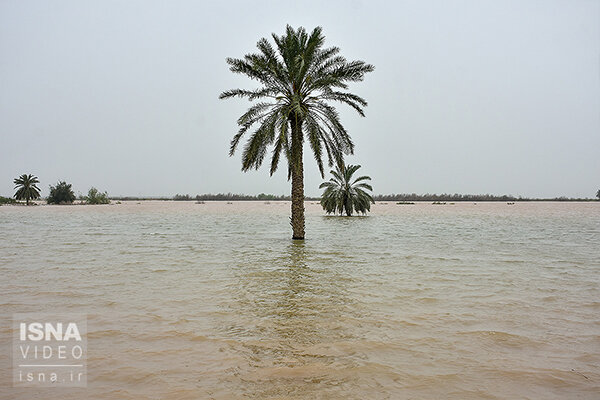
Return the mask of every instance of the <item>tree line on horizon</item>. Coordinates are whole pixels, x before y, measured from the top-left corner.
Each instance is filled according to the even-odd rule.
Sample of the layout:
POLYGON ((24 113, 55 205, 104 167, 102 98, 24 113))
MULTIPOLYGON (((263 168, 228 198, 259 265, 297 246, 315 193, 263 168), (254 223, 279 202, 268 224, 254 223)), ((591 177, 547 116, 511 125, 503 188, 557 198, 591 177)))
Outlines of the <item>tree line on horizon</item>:
MULTIPOLYGON (((188 194, 177 194, 172 197, 111 196, 92 187, 88 192, 88 196, 79 196, 79 199, 87 204, 108 204, 112 200, 134 201, 145 200, 205 201, 290 201, 292 196, 261 193, 257 195, 240 194, 232 193, 200 194, 193 197, 188 194)), ((417 201, 438 202, 474 202, 497 201, 507 202, 520 201, 590 201, 595 200, 590 198, 570 198, 565 196, 550 198, 530 198, 521 196, 482 194, 429 194, 420 194, 412 193, 394 194, 372 195, 373 201, 413 202, 417 201)), ((0 196, 0 204, 13 204, 20 200, 25 200, 27 205, 33 200, 41 199, 40 190, 37 185, 39 181, 36 176, 24 174, 14 180, 16 192, 12 198, 0 196)), ((45 199, 48 204, 71 204, 77 199, 70 184, 60 180, 56 185, 50 185, 50 194, 45 199)), ((329 213, 339 211, 340 207, 332 207, 337 203, 323 193, 323 197, 304 196, 304 201, 319 201, 327 203, 331 206, 323 208, 329 213)), ((596 193, 596 198, 600 201, 600 189, 596 193)), ((364 209, 359 206, 355 211, 360 212, 364 209)), ((341 202, 345 201, 342 194, 339 198, 341 202)), ((325 182, 320 187, 324 187, 329 182, 325 182)))
MULTIPOLYGON (((500 201, 590 201, 595 199, 585 198, 571 198, 564 196, 549 198, 532 198, 520 196, 506 195, 478 194, 444 194, 419 194, 413 193, 411 194, 397 194, 377 195, 373 196, 376 201, 445 201, 456 202, 467 201, 471 202, 500 201)), ((597 194, 598 199, 600 199, 600 190, 597 194)))
MULTIPOLYGON (((41 199, 41 189, 37 186, 40 182, 37 176, 30 174, 23 174, 13 180, 16 191, 12 198, 8 198, 0 196, 0 204, 14 204, 20 200, 24 200, 26 205, 30 205, 32 200, 36 200, 41 199)), ((71 204, 77 199, 71 185, 64 181, 60 181, 55 185, 49 185, 49 194, 44 200, 49 204, 71 204)), ((79 198, 83 204, 109 204, 110 202, 107 192, 101 192, 94 187, 90 187, 87 196, 80 195, 79 198)))
MULTIPOLYGON (((483 194, 428 194, 405 193, 403 194, 382 194, 373 196, 374 201, 400 201, 445 201, 456 202, 465 201, 474 202, 478 201, 482 202, 489 201, 590 201, 595 199, 587 198, 570 198, 565 196, 550 198, 532 198, 520 196, 483 194)), ((257 195, 239 194, 230 193, 204 194, 194 196, 177 194, 171 198, 165 197, 144 198, 142 197, 112 197, 116 200, 142 200, 146 199, 161 200, 190 201, 194 200, 201 201, 291 201, 290 195, 279 195, 261 193, 257 195)), ((304 201, 320 201, 322 197, 305 196, 304 201)), ((599 193, 597 193, 598 200, 600 198, 599 193)))

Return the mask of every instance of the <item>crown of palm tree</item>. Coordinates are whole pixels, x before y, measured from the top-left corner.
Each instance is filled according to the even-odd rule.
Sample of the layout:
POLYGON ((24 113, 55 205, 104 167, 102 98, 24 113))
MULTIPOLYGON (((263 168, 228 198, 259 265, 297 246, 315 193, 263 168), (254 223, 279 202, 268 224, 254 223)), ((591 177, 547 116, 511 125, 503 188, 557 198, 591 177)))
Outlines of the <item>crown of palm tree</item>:
POLYGON ((348 61, 340 55, 337 47, 323 48, 324 38, 321 27, 315 28, 310 35, 302 28, 295 30, 288 25, 284 36, 272 35, 275 48, 264 38, 257 43, 260 54, 248 54, 242 59, 227 58, 231 72, 243 74, 259 82, 261 86, 255 90, 235 89, 223 92, 219 98, 244 97, 251 101, 259 100, 236 121, 241 128, 231 141, 230 155, 234 154, 241 139, 252 126, 258 126, 247 141, 242 154, 242 171, 260 167, 267 153, 269 146, 273 145, 270 171, 271 175, 276 171, 282 152, 288 160, 288 180, 291 175, 291 168, 296 166, 300 146, 292 146, 292 130, 295 123, 303 133, 298 139, 303 141, 306 136, 323 177, 323 157, 325 151, 330 166, 344 154, 352 154, 354 145, 348 133, 339 120, 338 112, 329 102, 340 102, 349 105, 364 117, 363 107, 368 104, 363 98, 345 91, 348 82, 362 81, 366 72, 373 71, 374 67, 361 61, 348 61))
POLYGON ((345 166, 340 162, 335 170, 330 171, 333 177, 327 182, 322 183, 319 188, 325 188, 321 201, 321 204, 327 213, 337 213, 341 214, 345 211, 348 216, 352 215, 354 211, 359 212, 364 214, 370 210, 370 204, 374 202, 372 196, 364 190, 373 191, 372 186, 364 181, 371 180, 370 176, 361 176, 353 180, 352 175, 362 166, 358 165, 351 165, 345 166))

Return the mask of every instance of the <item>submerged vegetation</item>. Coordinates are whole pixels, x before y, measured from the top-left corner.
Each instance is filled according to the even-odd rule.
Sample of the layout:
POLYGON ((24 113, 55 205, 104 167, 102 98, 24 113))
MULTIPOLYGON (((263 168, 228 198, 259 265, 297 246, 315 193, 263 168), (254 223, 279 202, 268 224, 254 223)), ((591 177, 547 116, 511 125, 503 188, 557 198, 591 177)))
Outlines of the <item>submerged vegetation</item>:
POLYGON ((12 204, 16 203, 16 200, 13 198, 11 198, 0 196, 0 205, 7 204, 12 204))
MULTIPOLYGON (((226 193, 220 193, 216 194, 205 194, 196 196, 196 200, 201 201, 220 201, 224 200, 229 201, 275 201, 287 201, 291 200, 291 197, 286 195, 277 195, 261 193, 257 195, 251 195, 226 193)), ((304 198, 307 200, 313 199, 315 198, 304 198)))
POLYGON ((72 204, 76 197, 72 189, 72 185, 68 184, 64 181, 60 181, 54 186, 50 185, 50 193, 47 199, 47 204, 72 204))
MULTIPOLYGON (((594 198, 569 198, 564 196, 551 198, 529 198, 521 196, 481 194, 413 194, 398 194, 376 195, 372 196, 373 200, 379 202, 393 201, 400 205, 411 205, 418 201, 438 204, 448 202, 484 202, 489 201, 513 203, 517 201, 552 201, 557 202, 580 201, 594 201, 594 198)), ((87 204, 109 204, 111 199, 117 201, 117 205, 122 201, 159 200, 194 201, 198 202, 215 201, 291 201, 291 195, 278 195, 261 193, 257 195, 237 194, 233 193, 201 194, 194 196, 187 194, 177 194, 172 197, 150 196, 108 196, 107 192, 101 192, 92 186, 88 192, 87 196, 80 195, 81 202, 87 204)), ((15 204, 19 200, 25 200, 28 205, 31 200, 40 199, 40 190, 37 185, 39 182, 38 178, 32 175, 23 174, 18 178, 14 179, 15 189, 18 189, 13 198, 0 196, 0 204, 15 204)), ((55 186, 50 186, 50 194, 47 199, 47 204, 69 204, 76 200, 70 184, 62 181, 55 186)), ((321 197, 313 197, 305 196, 303 201, 322 201, 321 197)), ((600 201, 600 189, 595 194, 600 201)))
POLYGON ((349 217, 355 212, 365 214, 370 210, 370 206, 374 201, 371 195, 365 191, 373 191, 372 186, 364 181, 371 180, 370 176, 361 176, 353 180, 353 174, 362 166, 358 165, 351 165, 345 166, 343 162, 339 162, 336 169, 331 171, 333 177, 327 182, 322 183, 319 188, 326 188, 321 199, 321 204, 323 208, 328 214, 333 213, 344 214, 349 217))
MULTIPOLYGON (((397 204, 404 205, 413 204, 418 201, 431 202, 436 201, 457 202, 514 201, 592 201, 595 199, 587 198, 569 198, 565 197, 547 198, 535 198, 517 197, 506 195, 491 195, 433 194, 417 195, 419 194, 391 194, 389 195, 376 195, 372 196, 375 202, 380 202, 393 201, 397 204)), ((290 195, 283 195, 265 194, 263 193, 256 195, 230 193, 202 194, 192 196, 188 194, 184 195, 176 195, 172 197, 158 196, 111 196, 110 199, 117 201, 130 201, 153 200, 168 201, 172 200, 181 201, 291 201, 290 195)), ((320 201, 322 197, 317 197, 305 196, 304 201, 320 201)))
POLYGON ((173 197, 173 200, 178 201, 189 201, 194 199, 188 194, 185 195, 177 194, 173 197))
POLYGON ((86 204, 109 204, 110 202, 107 192, 101 192, 97 189, 93 187, 88 191, 88 192, 87 196, 83 197, 86 204))
POLYGON ((25 200, 27 205, 29 205, 31 200, 40 199, 40 188, 36 185, 40 182, 37 177, 30 174, 23 174, 19 177, 14 179, 15 189, 18 189, 14 195, 15 200, 25 200))
POLYGON ((569 198, 565 197, 545 198, 529 198, 520 196, 504 195, 478 194, 480 195, 466 194, 398 194, 378 195, 374 196, 375 201, 393 201, 405 204, 416 201, 435 202, 459 202, 463 201, 474 202, 497 201, 505 202, 524 201, 588 201, 593 200, 588 198, 569 198))
MULTIPOLYGON (((261 193, 257 195, 236 194, 229 192, 231 193, 204 194, 193 197, 188 194, 185 195, 177 194, 171 199, 177 201, 190 201, 195 200, 199 202, 202 201, 266 201, 270 200, 277 201, 289 201, 292 197, 284 195, 277 195, 261 193)), ((118 198, 122 200, 138 200, 143 198, 118 198)), ((154 200, 171 200, 168 198, 151 198, 154 200)), ((318 198, 307 198, 304 200, 318 200, 318 198)))
POLYGON ((264 37, 257 42, 258 53, 245 55, 243 59, 227 58, 231 72, 245 75, 261 84, 257 89, 233 89, 221 93, 220 98, 225 99, 238 97, 260 102, 254 103, 238 120, 239 132, 232 138, 229 155, 233 155, 243 136, 254 126, 259 126, 250 136, 242 152, 242 170, 258 169, 264 161, 268 148, 272 146, 270 169, 271 176, 277 169, 282 154, 287 161, 288 177, 291 182, 291 223, 293 231, 293 239, 305 239, 303 147, 305 139, 309 144, 322 176, 324 177, 323 157, 325 153, 330 167, 345 154, 353 154, 354 145, 348 133, 340 121, 338 112, 330 103, 334 101, 347 104, 364 117, 363 109, 368 103, 360 97, 344 90, 348 88, 347 83, 362 81, 366 73, 373 71, 373 66, 362 61, 348 61, 340 55, 337 47, 323 48, 325 38, 320 27, 315 28, 309 35, 303 27, 295 29, 288 25, 283 36, 272 34, 275 47, 264 37))

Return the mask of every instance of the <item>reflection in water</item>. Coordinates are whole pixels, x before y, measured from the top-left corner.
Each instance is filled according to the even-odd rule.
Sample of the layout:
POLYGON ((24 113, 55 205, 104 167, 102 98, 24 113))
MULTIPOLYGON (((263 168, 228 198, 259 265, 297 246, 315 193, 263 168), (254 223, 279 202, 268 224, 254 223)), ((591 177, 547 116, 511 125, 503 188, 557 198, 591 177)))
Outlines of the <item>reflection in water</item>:
POLYGON ((307 243, 292 242, 281 248, 280 254, 266 253, 246 254, 246 258, 235 267, 236 287, 232 287, 233 298, 228 311, 231 315, 239 315, 234 324, 227 327, 227 335, 235 341, 235 353, 243 353, 248 366, 241 373, 239 384, 243 386, 243 392, 253 396, 272 396, 280 394, 303 393, 321 391, 330 383, 341 384, 340 379, 332 379, 331 368, 341 368, 334 363, 341 359, 331 354, 331 346, 341 341, 352 339, 352 334, 345 329, 344 321, 353 316, 356 306, 347 295, 351 279, 332 263, 315 265, 314 260, 320 257, 307 243))

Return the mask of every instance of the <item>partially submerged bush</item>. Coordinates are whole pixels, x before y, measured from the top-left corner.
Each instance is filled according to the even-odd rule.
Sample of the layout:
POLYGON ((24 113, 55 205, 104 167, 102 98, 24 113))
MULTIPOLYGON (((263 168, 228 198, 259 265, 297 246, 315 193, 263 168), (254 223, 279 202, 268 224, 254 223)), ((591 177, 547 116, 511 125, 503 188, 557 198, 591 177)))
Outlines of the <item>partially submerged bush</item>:
POLYGON ((72 185, 67 183, 63 181, 59 181, 55 186, 50 185, 50 193, 47 199, 47 204, 72 204, 76 197, 72 189, 72 185))
POLYGON ((93 187, 88 191, 88 195, 84 197, 85 202, 88 204, 109 204, 110 200, 106 191, 105 192, 101 192, 97 189, 93 187))
POLYGON ((7 204, 12 204, 16 203, 16 200, 12 198, 8 198, 6 197, 0 196, 0 205, 7 204))

